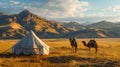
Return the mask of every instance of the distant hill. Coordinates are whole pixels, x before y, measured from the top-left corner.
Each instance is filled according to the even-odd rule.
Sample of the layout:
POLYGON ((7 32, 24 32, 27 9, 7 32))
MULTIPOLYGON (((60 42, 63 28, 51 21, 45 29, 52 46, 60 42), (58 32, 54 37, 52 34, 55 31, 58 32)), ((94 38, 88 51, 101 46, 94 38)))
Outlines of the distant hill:
POLYGON ((111 32, 112 32, 113 35, 114 33, 114 37, 120 37, 120 27, 114 27, 106 29, 111 32))
POLYGON ((94 23, 86 26, 89 28, 107 28, 116 27, 120 27, 120 23, 114 23, 106 21, 102 21, 95 23, 94 23))
POLYGON ((73 29, 77 31, 80 30, 85 29, 85 25, 81 24, 80 24, 77 22, 71 22, 67 23, 62 24, 66 27, 73 29))
MULTIPOLYGON (((82 30, 70 33, 66 34, 64 37, 68 38, 71 37, 84 38, 115 38, 113 37, 119 38, 120 36, 120 32, 115 31, 117 32, 113 31, 112 31, 104 29, 85 29, 83 30, 82 30)), ((119 27, 119 29, 120 29, 120 28, 119 27)))
POLYGON ((0 12, 0 15, 5 15, 7 13, 0 12))

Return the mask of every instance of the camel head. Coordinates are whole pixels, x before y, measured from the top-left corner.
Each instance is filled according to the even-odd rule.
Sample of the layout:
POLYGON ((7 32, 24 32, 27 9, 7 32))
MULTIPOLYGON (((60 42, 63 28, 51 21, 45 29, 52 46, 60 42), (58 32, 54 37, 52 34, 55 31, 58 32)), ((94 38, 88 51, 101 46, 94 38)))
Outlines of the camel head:
POLYGON ((85 41, 80 41, 83 43, 85 43, 85 41))
POLYGON ((69 37, 69 41, 72 41, 71 37, 70 39, 69 37))
POLYGON ((86 42, 85 41, 81 41, 85 47, 86 46, 87 46, 86 42))

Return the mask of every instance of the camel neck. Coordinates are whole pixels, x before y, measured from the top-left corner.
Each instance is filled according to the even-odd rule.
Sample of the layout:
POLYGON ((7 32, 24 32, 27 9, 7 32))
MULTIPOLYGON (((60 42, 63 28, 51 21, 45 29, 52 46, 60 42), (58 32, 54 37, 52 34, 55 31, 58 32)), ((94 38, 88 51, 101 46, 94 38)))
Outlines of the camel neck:
POLYGON ((87 46, 86 42, 83 42, 84 46, 87 46))

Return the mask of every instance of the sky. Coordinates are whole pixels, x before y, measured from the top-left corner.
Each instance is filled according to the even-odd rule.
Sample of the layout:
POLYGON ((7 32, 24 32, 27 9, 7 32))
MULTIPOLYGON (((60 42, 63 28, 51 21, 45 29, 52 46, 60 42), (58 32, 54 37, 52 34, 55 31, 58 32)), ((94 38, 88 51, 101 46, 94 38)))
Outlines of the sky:
POLYGON ((120 22, 120 0, 0 0, 0 12, 2 12, 10 14, 17 14, 24 10, 25 9, 26 9, 35 14, 42 17, 50 20, 54 20, 62 22, 66 22, 75 21, 80 23, 84 23, 95 22, 106 20, 107 21, 116 22, 120 22))

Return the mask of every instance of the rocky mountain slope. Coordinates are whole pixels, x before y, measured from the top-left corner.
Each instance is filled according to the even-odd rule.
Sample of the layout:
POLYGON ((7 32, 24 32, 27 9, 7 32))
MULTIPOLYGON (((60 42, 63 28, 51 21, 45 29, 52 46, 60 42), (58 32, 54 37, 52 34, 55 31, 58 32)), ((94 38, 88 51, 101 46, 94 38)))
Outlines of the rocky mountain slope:
POLYGON ((15 15, 11 15, 3 14, 1 12, 0 19, 0 38, 20 38, 24 36, 31 30, 35 31, 37 35, 41 37, 42 38, 47 38, 54 37, 52 38, 60 37, 64 34, 75 30, 70 29, 65 27, 59 23, 55 23, 47 20, 36 15, 32 13, 27 10, 25 10, 21 12, 20 13, 15 15))

